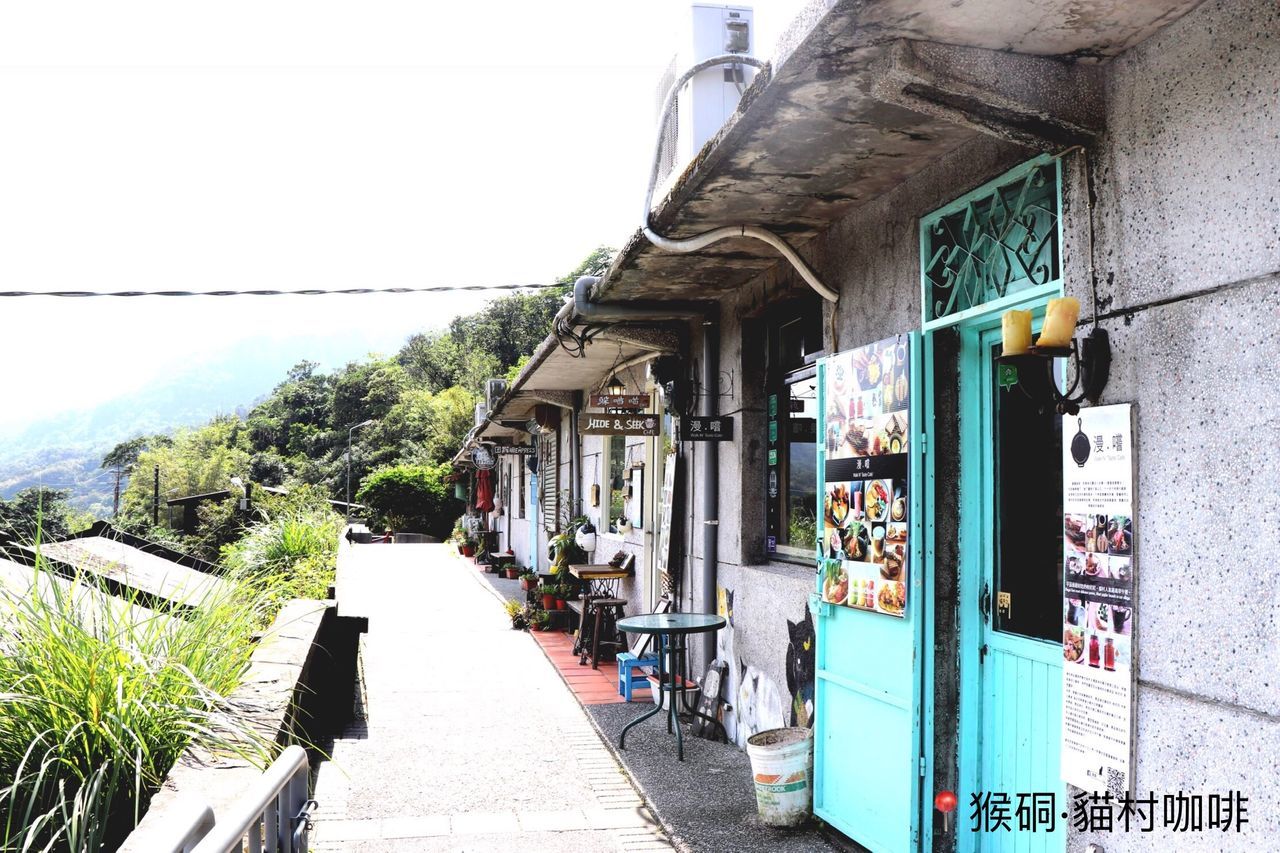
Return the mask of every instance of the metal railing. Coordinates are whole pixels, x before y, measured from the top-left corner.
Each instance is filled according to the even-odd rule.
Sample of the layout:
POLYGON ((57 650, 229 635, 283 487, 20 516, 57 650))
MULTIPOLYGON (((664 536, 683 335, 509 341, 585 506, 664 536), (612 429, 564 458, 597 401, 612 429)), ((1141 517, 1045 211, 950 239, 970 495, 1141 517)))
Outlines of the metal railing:
POLYGON ((165 844, 165 849, 179 853, 307 853, 311 814, 317 804, 308 797, 309 764, 306 752, 301 746, 294 745, 285 749, 224 816, 216 820, 209 806, 192 798, 166 824, 172 828, 172 841, 165 844))

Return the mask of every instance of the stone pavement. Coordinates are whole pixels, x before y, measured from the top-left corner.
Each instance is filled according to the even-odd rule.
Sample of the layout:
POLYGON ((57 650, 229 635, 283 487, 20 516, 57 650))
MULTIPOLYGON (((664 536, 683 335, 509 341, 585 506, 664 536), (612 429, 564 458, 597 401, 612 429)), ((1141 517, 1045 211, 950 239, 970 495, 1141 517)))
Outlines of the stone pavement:
POLYGON ((318 804, 312 849, 364 853, 391 851, 642 851, 671 849, 642 801, 551 664, 527 634, 512 631, 499 603, 472 567, 441 545, 345 545, 339 561, 338 594, 340 613, 369 617, 369 631, 362 643, 363 717, 332 745, 332 760, 319 765, 315 793, 318 804))

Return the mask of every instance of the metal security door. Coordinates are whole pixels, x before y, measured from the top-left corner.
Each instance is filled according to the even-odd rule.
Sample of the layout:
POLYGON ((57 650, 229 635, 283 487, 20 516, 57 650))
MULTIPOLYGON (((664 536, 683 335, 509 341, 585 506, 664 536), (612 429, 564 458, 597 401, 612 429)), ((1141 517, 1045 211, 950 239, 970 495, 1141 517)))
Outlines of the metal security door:
POLYGON ((922 552, 922 454, 920 337, 916 332, 874 345, 890 345, 901 357, 884 362, 873 377, 842 353, 820 361, 818 377, 820 422, 818 449, 820 535, 818 589, 812 605, 816 614, 815 753, 815 814, 875 853, 904 853, 921 849, 919 815, 924 764, 921 730, 923 628, 926 604, 922 552), (893 523, 906 538, 901 567, 883 561, 883 576, 858 576, 858 558, 868 559, 867 548, 885 558, 891 545, 873 539, 893 523), (902 451, 902 505, 899 513, 897 478, 842 482, 843 475, 858 476, 880 448, 902 451), (905 607, 884 609, 879 595, 896 589, 892 576, 901 571, 905 607), (890 394, 853 396, 847 389, 871 386, 873 378, 895 387, 890 394), (832 467, 846 441, 868 455, 832 467), (871 503, 875 481, 887 484, 891 510, 871 503), (884 379, 885 365, 899 364, 909 352, 907 371, 884 379), (902 408, 868 416, 864 403, 880 409, 902 408), (867 524, 844 523, 860 515, 867 524), (857 432, 863 421, 871 426, 857 432), (844 599, 845 607, 830 600, 844 599))
POLYGON ((1065 848, 1065 788, 1059 778, 1062 673, 1061 484, 1052 478, 1060 469, 1060 422, 999 376, 1000 329, 965 329, 962 338, 962 391, 968 407, 962 417, 962 492, 972 498, 961 501, 963 553, 961 627, 965 658, 962 662, 961 803, 968 821, 975 793, 984 805, 975 832, 957 832, 958 848, 963 851, 1015 851, 1019 853, 1055 853, 1065 848))

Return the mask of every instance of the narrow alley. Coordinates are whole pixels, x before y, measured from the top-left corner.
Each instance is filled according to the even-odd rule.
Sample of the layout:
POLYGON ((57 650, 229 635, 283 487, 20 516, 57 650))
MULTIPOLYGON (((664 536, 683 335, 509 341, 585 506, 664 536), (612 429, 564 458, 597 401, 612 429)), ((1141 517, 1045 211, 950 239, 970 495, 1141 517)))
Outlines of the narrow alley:
POLYGON ((313 837, 318 851, 491 851, 521 850, 642 851, 670 849, 642 801, 547 658, 525 633, 512 631, 498 601, 472 568, 438 545, 346 546, 339 561, 338 594, 342 613, 369 617, 369 630, 362 647, 362 716, 333 744, 331 761, 320 764, 314 792, 319 806, 313 837))

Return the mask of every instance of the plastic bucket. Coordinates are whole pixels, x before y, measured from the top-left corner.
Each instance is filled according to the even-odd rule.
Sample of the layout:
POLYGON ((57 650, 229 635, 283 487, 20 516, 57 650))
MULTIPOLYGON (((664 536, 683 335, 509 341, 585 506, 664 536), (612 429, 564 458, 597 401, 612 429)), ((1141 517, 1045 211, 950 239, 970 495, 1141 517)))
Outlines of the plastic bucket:
POLYGON ((750 737, 747 742, 747 751, 751 762, 759 814, 763 823, 773 826, 793 826, 805 820, 811 811, 813 765, 812 730, 802 727, 789 727, 765 731, 750 737))

